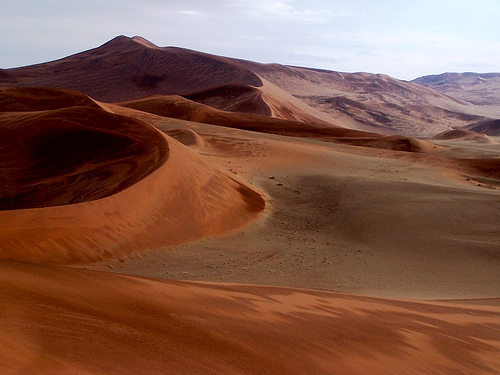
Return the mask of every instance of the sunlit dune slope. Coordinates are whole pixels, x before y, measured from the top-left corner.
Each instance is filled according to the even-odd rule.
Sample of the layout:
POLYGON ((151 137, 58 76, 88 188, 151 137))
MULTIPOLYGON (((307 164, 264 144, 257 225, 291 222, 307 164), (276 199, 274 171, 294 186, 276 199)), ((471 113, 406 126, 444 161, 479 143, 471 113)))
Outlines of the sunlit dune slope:
POLYGON ((361 135, 373 136, 374 134, 338 127, 324 125, 315 123, 308 123, 280 118, 266 116, 250 113, 241 113, 216 109, 211 106, 192 101, 180 96, 175 95, 165 96, 157 95, 140 99, 118 103, 121 106, 146 112, 161 116, 209 124, 254 131, 278 134, 288 134, 290 135, 303 133, 312 135, 316 134, 319 136, 323 134, 333 136, 361 135))
POLYGON ((358 136, 377 136, 376 134, 358 131, 346 128, 309 123, 272 117, 249 113, 238 113, 220 110, 214 108, 210 106, 195 102, 179 96, 174 95, 170 96, 162 96, 159 95, 120 103, 117 103, 121 106, 139 110, 162 116, 203 123, 260 132, 286 135, 327 137, 358 136))
POLYGON ((254 286, 203 284, 169 281, 161 281, 63 268, 54 268, 2 262, 0 266, 0 286, 2 290, 0 322, 4 328, 0 334, 0 371, 4 374, 68 374, 72 373, 111 374, 311 374, 414 374, 439 373, 496 374, 500 369, 500 307, 492 305, 475 306, 429 302, 411 302, 342 295, 324 292, 254 286))
MULTIPOLYGON (((4 112, 0 117, 0 136, 3 142, 0 152, 1 182, 0 219, 0 258, 37 262, 65 263, 94 261, 136 251, 174 244, 220 234, 239 228, 255 218, 264 208, 265 202, 260 193, 235 177, 227 175, 192 151, 142 121, 108 112, 101 108, 77 106, 45 111, 19 112, 4 112)), ((34 90, 28 97, 27 103, 31 106, 31 97, 41 92, 34 90)), ((47 101, 56 96, 53 92, 48 95, 47 101)), ((72 102, 69 97, 60 103, 72 102)))

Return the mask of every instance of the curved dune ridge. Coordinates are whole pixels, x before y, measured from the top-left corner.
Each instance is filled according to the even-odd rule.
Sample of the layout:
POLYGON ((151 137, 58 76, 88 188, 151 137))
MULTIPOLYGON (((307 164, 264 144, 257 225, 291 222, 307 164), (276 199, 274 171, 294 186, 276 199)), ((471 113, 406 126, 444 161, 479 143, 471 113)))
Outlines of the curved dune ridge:
POLYGON ((344 142, 352 145, 376 148, 390 150, 410 152, 427 153, 425 154, 433 153, 436 147, 430 142, 410 137, 394 135, 396 136, 383 136, 368 138, 348 139, 344 142))
POLYGON ((190 129, 174 129, 166 131, 166 134, 175 139, 181 143, 186 146, 190 146, 192 148, 202 148, 205 146, 205 142, 201 136, 197 133, 190 129))
POLYGON ((43 87, 26 87, 4 88, 0 87, 0 112, 15 112, 34 111, 49 110, 79 106, 91 107, 95 109, 99 109, 100 105, 88 96, 77 91, 65 89, 58 89, 43 87))
POLYGON ((207 105, 190 100, 178 95, 156 95, 135 100, 117 103, 120 106, 134 109, 162 116, 197 122, 205 122, 212 113, 213 116, 220 111, 207 105))
MULTIPOLYGON (((226 233, 242 226, 257 217, 264 208, 265 202, 260 193, 241 181, 222 172, 190 150, 141 121, 108 112, 101 108, 76 106, 50 110, 26 112, 4 112, 0 117, 0 137, 6 142, 0 149, 2 176, 0 207, 0 258, 34 262, 68 263, 91 262, 149 248, 156 248, 226 233)), ((43 92, 36 89, 29 93, 26 107, 41 108, 42 104, 34 106, 30 103, 31 97, 43 92)), ((57 94, 51 90, 46 101, 50 103, 57 94)), ((22 98, 23 89, 13 96, 22 98)), ((66 98, 61 105, 71 102, 71 98, 66 98)), ((60 91, 61 96, 73 94, 60 91)))
POLYGON ((176 95, 168 96, 158 95, 126 102, 117 103, 121 106, 146 112, 161 116, 245 130, 297 137, 316 138, 326 141, 344 143, 351 145, 409 152, 431 153, 435 147, 429 142, 405 136, 387 136, 334 126, 326 126, 313 123, 290 120, 247 113, 236 113, 219 110, 203 104, 197 103, 176 95))
POLYGON ((72 107, 39 112, 0 116, 0 136, 5 142, 0 151, 1 166, 3 170, 0 198, 0 210, 8 210, 53 206, 85 202, 106 197, 127 188, 156 169, 168 159, 168 146, 163 136, 154 129, 139 121, 109 113, 101 109, 89 107, 72 107))
POLYGON ((196 102, 177 95, 164 96, 159 95, 149 97, 125 102, 116 103, 121 106, 134 109, 150 113, 161 116, 227 127, 260 132, 276 134, 283 134, 301 136, 311 136, 324 134, 332 136, 363 135, 376 135, 371 133, 366 133, 340 127, 319 125, 314 123, 309 123, 296 121, 250 113, 243 113, 221 110, 208 105, 196 102))
POLYGON ((0 334, 0 365, 3 374, 155 374, 396 374, 404 373, 421 374, 497 374, 500 366, 499 306, 496 300, 484 301, 485 305, 472 306, 437 302, 413 302, 351 296, 318 291, 267 287, 152 280, 99 272, 4 262, 0 264, 0 286, 2 290, 0 322, 3 328, 0 334))

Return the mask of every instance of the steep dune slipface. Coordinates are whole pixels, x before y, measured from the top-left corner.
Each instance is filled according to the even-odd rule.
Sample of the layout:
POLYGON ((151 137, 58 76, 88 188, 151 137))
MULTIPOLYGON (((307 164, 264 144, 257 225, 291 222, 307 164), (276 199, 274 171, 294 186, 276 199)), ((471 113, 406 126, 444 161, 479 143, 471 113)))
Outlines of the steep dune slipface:
POLYGON ((194 152, 141 121, 107 112, 103 109, 78 106, 53 110, 17 113, 7 112, 1 116, 0 134, 5 142, 0 150, 2 173, 0 224, 0 258, 36 262, 66 263, 95 261, 149 248, 157 248, 225 233, 244 225, 253 219, 264 209, 265 201, 259 193, 242 182, 222 172, 194 152))
POLYGON ((72 107, 48 111, 13 114, 5 114, 0 117, 0 136, 5 142, 0 151, 0 166, 3 171, 0 198, 0 210, 9 210, 44 207, 78 203, 102 198, 116 193, 130 186, 156 169, 168 159, 168 146, 165 138, 154 129, 139 121, 109 113, 103 110, 89 107, 72 107))

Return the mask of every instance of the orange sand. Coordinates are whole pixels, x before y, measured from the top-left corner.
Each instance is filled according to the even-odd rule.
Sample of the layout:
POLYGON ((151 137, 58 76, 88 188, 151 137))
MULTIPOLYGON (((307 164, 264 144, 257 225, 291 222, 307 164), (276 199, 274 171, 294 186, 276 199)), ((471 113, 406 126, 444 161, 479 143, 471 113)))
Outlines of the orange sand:
POLYGON ((3 374, 219 374, 418 374, 439 373, 496 374, 500 369, 500 306, 480 306, 378 299, 304 290, 151 280, 80 270, 44 267, 3 261, 0 265, 0 285, 2 289, 0 322, 3 328, 0 334, 0 367, 3 374))

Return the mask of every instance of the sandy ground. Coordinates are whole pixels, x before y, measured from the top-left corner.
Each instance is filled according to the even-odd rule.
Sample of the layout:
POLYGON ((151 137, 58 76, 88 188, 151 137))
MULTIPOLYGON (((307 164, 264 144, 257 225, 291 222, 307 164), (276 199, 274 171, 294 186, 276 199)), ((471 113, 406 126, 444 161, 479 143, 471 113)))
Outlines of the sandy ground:
POLYGON ((264 287, 152 280, 57 267, 38 266, 2 261, 0 265, 0 281, 2 288, 0 300, 0 321, 3 328, 0 333, 0 366, 2 374, 289 374, 458 374, 496 374, 500 368, 500 307, 489 305, 476 306, 434 302, 430 303, 385 300, 315 291, 264 287))
POLYGON ((498 297, 500 290, 498 223, 500 193, 498 186, 477 182, 471 174, 459 169, 448 157, 452 154, 460 156, 490 157, 500 152, 499 143, 484 145, 472 142, 443 141, 437 152, 447 156, 425 155, 355 147, 245 132, 179 121, 164 120, 155 116, 143 115, 164 131, 186 127, 201 134, 202 145, 192 146, 212 162, 245 179, 266 193, 269 207, 263 217, 245 229, 225 237, 205 240, 174 248, 168 247, 152 250, 120 261, 106 262, 92 267, 139 275, 190 280, 255 283, 320 289, 377 296, 432 299, 498 297))

